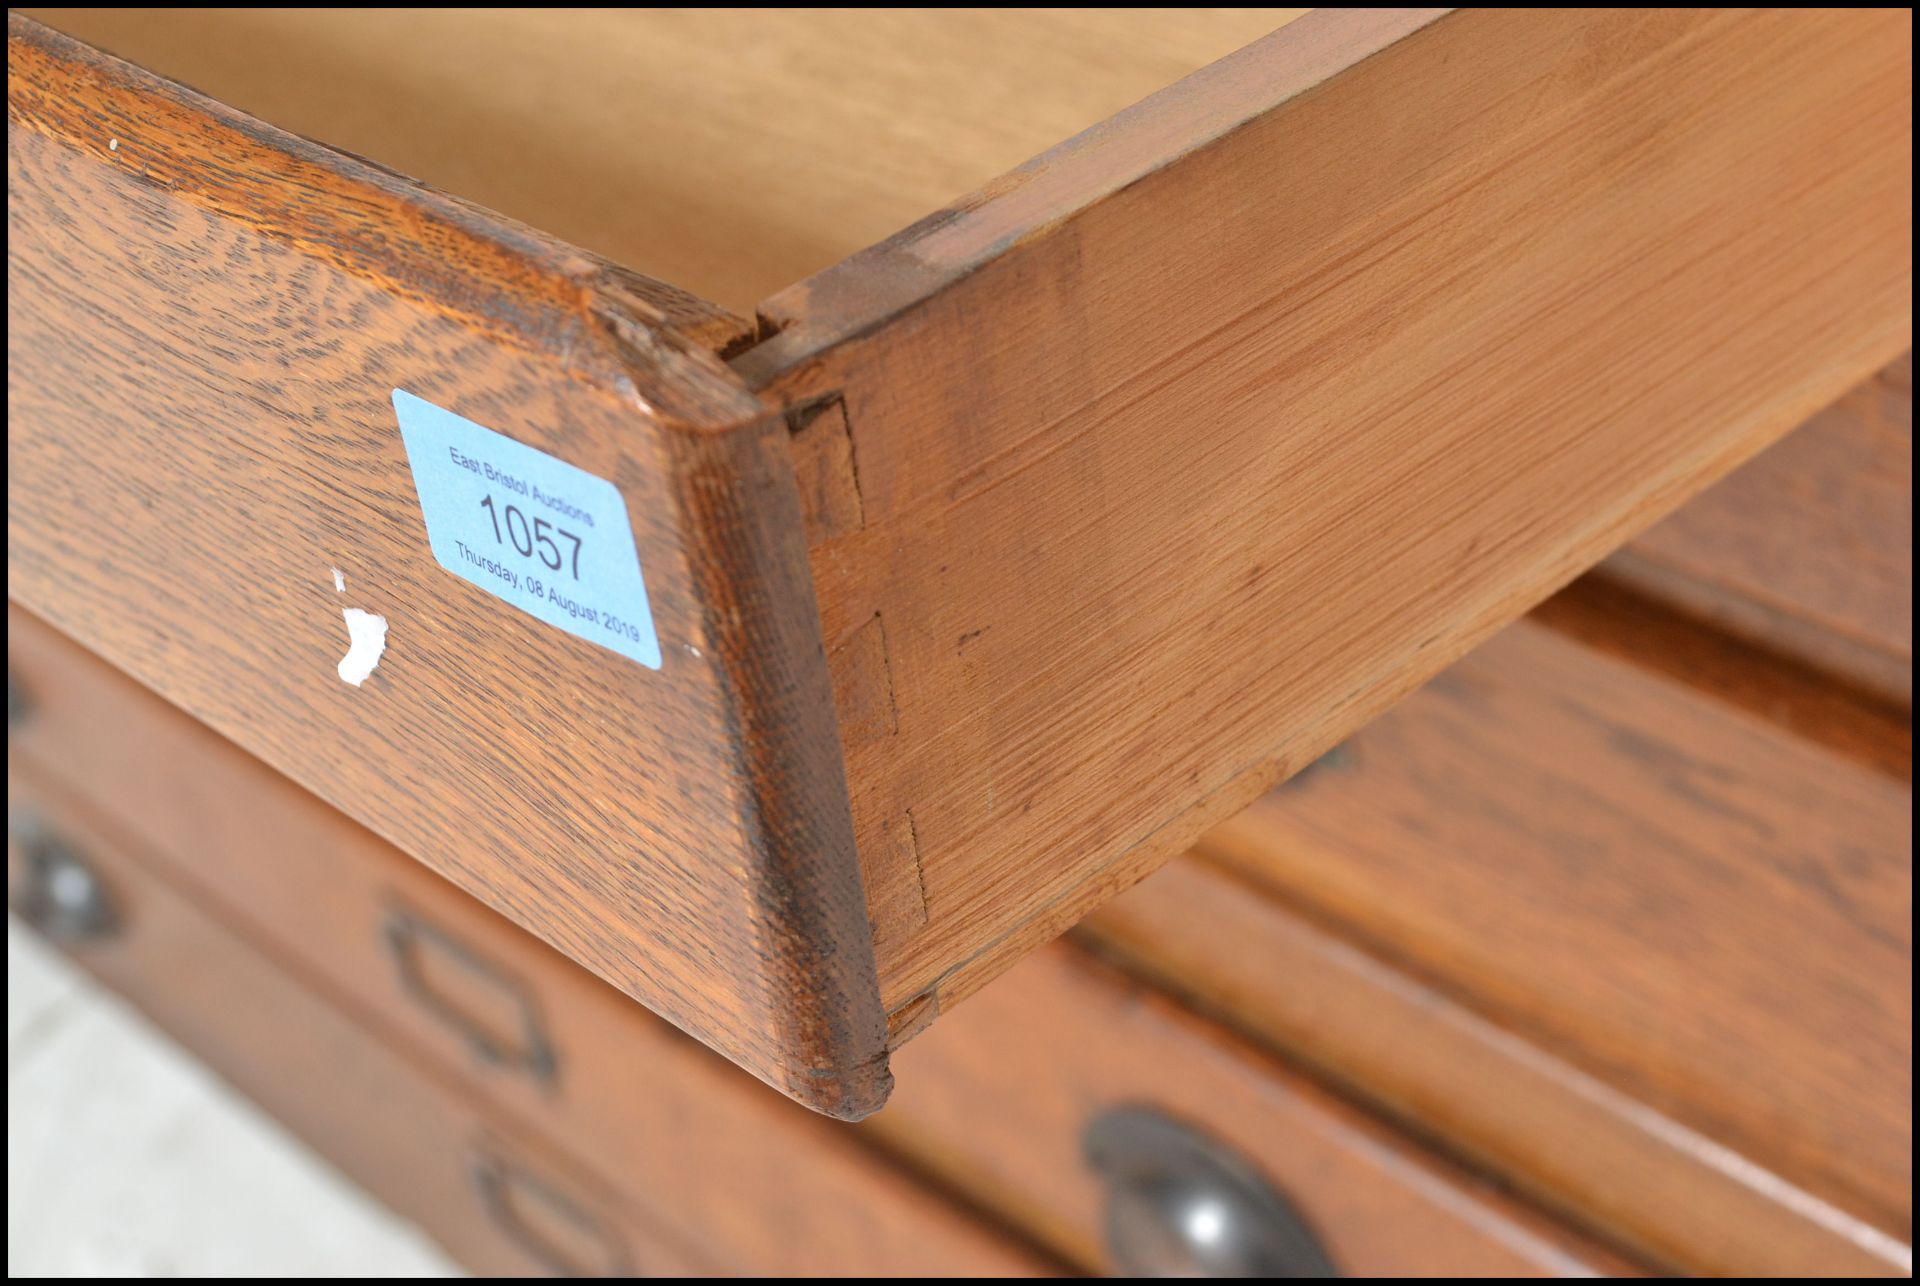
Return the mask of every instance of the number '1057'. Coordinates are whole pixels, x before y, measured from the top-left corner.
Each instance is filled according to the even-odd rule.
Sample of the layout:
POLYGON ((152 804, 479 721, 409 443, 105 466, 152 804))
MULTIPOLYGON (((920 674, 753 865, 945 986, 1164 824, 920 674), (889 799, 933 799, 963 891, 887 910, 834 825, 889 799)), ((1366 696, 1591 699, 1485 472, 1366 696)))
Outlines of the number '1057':
POLYGON ((579 558, 583 541, 578 536, 539 517, 529 520, 517 506, 510 504, 498 509, 490 493, 479 505, 489 513, 497 543, 510 544, 522 557, 538 557, 540 562, 556 572, 570 563, 572 578, 579 580, 579 558), (556 534, 571 544, 570 557, 564 554, 554 538, 556 534))

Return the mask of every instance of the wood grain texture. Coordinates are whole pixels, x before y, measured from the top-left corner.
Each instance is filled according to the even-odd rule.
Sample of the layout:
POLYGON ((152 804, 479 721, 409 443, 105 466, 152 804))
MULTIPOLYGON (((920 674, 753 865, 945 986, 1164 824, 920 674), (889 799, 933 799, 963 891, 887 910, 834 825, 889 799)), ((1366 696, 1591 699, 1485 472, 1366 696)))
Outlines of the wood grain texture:
POLYGON ((822 1111, 858 1116, 885 1099, 885 1032, 784 425, 736 383, 708 350, 740 329, 715 309, 348 157, 283 133, 13 16, 9 28, 9 595, 758 1075, 822 1111), (665 658, 658 672, 532 620, 433 563, 389 398, 398 386, 613 482, 626 500, 665 658), (344 605, 385 615, 391 629, 378 672, 358 690, 337 679, 344 605))
POLYGON ((1602 568, 1606 575, 1723 628, 1821 668, 1905 709, 1911 705, 1912 641, 1912 361, 1910 352, 1613 557, 1602 568))
POLYGON ((1061 944, 1040 949, 1003 980, 900 1052, 901 1086, 887 1108, 858 1127, 937 1168, 1078 1261, 1105 1264, 1102 1252, 1106 1189, 1082 1158, 1082 1133, 1109 1108, 1144 1104, 1180 1120, 1232 1148, 1256 1167, 1299 1211, 1344 1277, 1637 1275, 1630 1264, 1552 1226, 1462 1171, 1448 1167, 1292 1073, 1061 944))
POLYGON ((1307 17, 766 304, 761 344, 723 312, 14 22, 10 71, 10 413, 11 592, 65 630, 758 1074, 824 1111, 859 1116, 886 1095, 885 1054, 1022 953, 1136 878, 1910 342, 1910 15, 1877 13, 1339 11, 1307 17), (629 503, 670 661, 657 677, 530 623, 428 567, 384 394, 399 383, 617 482, 629 503), (333 566, 396 625, 392 649, 367 691, 339 688, 333 566), (543 747, 579 756, 563 778, 543 747))
MULTIPOLYGON (((135 1003, 157 1025, 342 1171, 426 1231, 468 1267, 483 1275, 554 1276, 557 1268, 494 1220, 475 1185, 475 1167, 501 1163, 564 1203, 564 1216, 544 1218, 540 1234, 564 1246, 578 1272, 706 1275, 726 1266, 686 1246, 675 1229, 649 1221, 514 1127, 482 1111, 448 1084, 387 1047, 312 994, 296 978, 133 859, 135 843, 9 762, 9 823, 28 813, 57 830, 105 881, 122 916, 122 931, 110 940, 65 948, 93 975, 135 1003)), ((10 869, 18 856, 9 842, 10 869)))
POLYGON ((377 161, 750 316, 758 300, 884 238, 1067 138, 1287 22, 1301 9, 521 9, 31 10, 50 24, 279 126, 377 161))
POLYGON ((14 608, 9 619, 9 661, 33 707, 9 747, 16 761, 122 833, 140 837, 138 857, 380 1033, 496 1112, 550 1143, 713 1263, 754 1275, 1048 1275, 1060 1266, 939 1196, 845 1129, 783 1100, 271 770, 14 608), (433 935, 440 971, 433 981, 468 1017, 436 1011, 404 984, 384 935, 396 913, 433 935), (535 1042, 551 1050, 552 1078, 542 1079, 516 1054, 535 1042), (465 1024, 480 1019, 505 1057, 477 1055, 465 1024), (464 959, 467 978, 448 976, 464 959))
POLYGON ((910 821, 927 923, 877 933, 878 970, 888 1013, 947 1008, 1021 953, 1152 869, 1603 555, 1900 353, 1911 333, 1910 15, 1900 11, 1343 11, 1313 12, 892 239, 766 302, 775 336, 731 360, 750 384, 796 409, 837 398, 849 421, 863 525, 814 544, 813 575, 839 688, 868 689, 852 637, 879 619, 897 732, 880 737, 842 710, 842 732, 861 839, 910 821))
POLYGON ((1444 985, 1388 962, 1271 894, 1202 859, 1175 862, 1088 917, 1075 934, 1103 955, 1242 1033, 1295 1059, 1437 1148, 1495 1175, 1580 1227, 1675 1271, 1714 1276, 1901 1275, 1911 1271, 1911 1246, 1799 1188, 1770 1169, 1659 1112, 1640 1099, 1479 1012, 1444 985))
MULTIPOLYGON (((1706 1162, 1748 1166, 1814 1198, 1798 1209, 1790 1197, 1768 1239, 1754 1239, 1743 1214, 1710 1224, 1708 1204, 1658 1207, 1654 1192, 1686 1184, 1674 1155, 1666 1173, 1616 1170, 1611 1153, 1554 1147, 1555 1132, 1522 1129, 1517 1107, 1485 1085, 1428 1082, 1424 1057, 1389 1071, 1360 1053, 1351 1072, 1386 1094, 1432 1094, 1424 1119, 1505 1157, 1505 1166, 1673 1257, 1694 1252, 1756 1272, 1807 1264, 1820 1228, 1822 1203, 1885 1262, 1890 1242, 1904 1256, 1911 1223, 1911 788, 1677 683, 1525 621, 1510 628, 1344 745, 1337 756, 1207 835, 1199 851, 1264 893, 1637 1104, 1726 1153, 1706 1162), (1745 1256, 1781 1255, 1771 1266, 1745 1256)), ((1289 1039, 1338 1061, 1340 1040, 1313 1027, 1289 1039)), ((1281 1003, 1235 988, 1223 1005, 1277 1015, 1281 1003)))

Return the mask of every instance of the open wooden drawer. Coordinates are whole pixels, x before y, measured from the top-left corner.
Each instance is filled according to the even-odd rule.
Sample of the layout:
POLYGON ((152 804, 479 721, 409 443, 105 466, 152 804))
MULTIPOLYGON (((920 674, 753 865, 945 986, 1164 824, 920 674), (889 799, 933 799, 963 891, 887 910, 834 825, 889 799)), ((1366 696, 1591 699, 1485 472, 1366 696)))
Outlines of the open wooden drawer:
POLYGON ((1895 356, 1911 339, 1908 13, 1351 11, 1257 14, 49 13, 127 63, 17 15, 9 20, 9 596, 762 1078, 821 1111, 859 1117, 886 1097, 888 1052, 982 982, 1333 744, 1614 546, 1895 356))

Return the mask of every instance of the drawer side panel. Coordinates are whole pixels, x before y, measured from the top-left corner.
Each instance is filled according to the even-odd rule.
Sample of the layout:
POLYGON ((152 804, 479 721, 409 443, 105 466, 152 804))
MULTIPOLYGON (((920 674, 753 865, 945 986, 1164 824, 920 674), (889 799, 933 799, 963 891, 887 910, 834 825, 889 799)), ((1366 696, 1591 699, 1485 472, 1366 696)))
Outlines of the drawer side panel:
POLYGON ((885 244, 768 301, 778 335, 733 360, 748 381, 804 409, 838 395, 850 426, 863 525, 816 541, 813 566, 830 653, 839 668, 862 662, 854 634, 880 620, 894 731, 842 721, 863 844, 910 818, 925 918, 879 940, 887 1009, 948 1005, 1338 741, 1573 576, 1899 354, 1911 337, 1910 14, 1903 11, 1319 11, 1174 86, 885 244))

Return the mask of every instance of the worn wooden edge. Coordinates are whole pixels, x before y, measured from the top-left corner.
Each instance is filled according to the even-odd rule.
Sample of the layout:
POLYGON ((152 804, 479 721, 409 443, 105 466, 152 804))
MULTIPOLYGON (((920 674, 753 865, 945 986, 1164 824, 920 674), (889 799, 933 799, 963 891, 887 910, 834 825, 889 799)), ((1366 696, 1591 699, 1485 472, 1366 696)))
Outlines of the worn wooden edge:
POLYGON ((826 392, 809 378, 809 363, 824 351, 875 331, 1015 247, 1051 234, 1086 210, 1334 77, 1451 12, 1444 8, 1313 9, 1278 30, 1071 138, 980 189, 889 238, 762 301, 758 311, 763 340, 734 359, 733 368, 756 390, 776 384, 794 400, 826 392))
POLYGON ((688 515, 706 604, 732 682, 733 739, 757 804, 758 865, 754 887, 769 938, 764 955, 779 970, 773 989, 784 1001, 773 1017, 786 1028, 783 1045, 795 1054, 778 1087, 811 1108, 855 1120, 880 1108, 891 1090, 887 1032, 821 627, 813 596, 798 496, 781 416, 763 416, 750 435, 675 437, 670 445, 688 515))
POLYGON ((178 199, 445 314, 491 341, 526 350, 633 411, 636 431, 658 429, 675 467, 679 520, 728 692, 738 770, 750 784, 751 877, 777 1001, 767 1021, 778 1063, 746 1068, 816 1111, 855 1120, 879 1108, 889 1091, 886 1031, 834 720, 833 699, 782 418, 726 369, 721 356, 751 335, 748 323, 682 290, 641 276, 358 158, 285 131, 10 12, 8 128, 48 135, 103 166, 121 167, 178 199), (164 139, 203 139, 227 164, 180 166, 169 159, 164 139), (339 193, 338 201, 297 203, 288 194, 320 189, 339 193))

